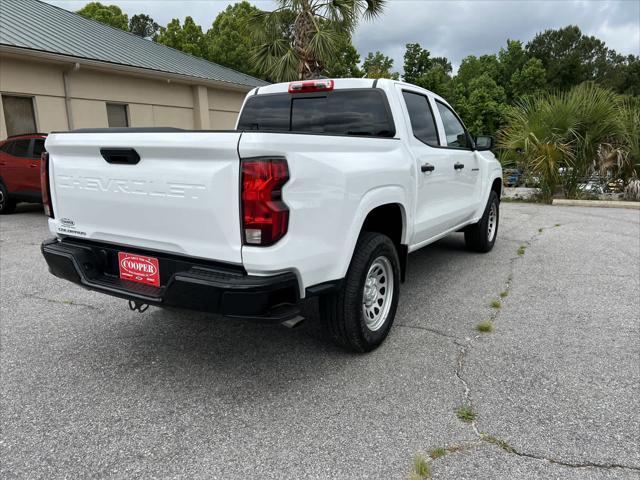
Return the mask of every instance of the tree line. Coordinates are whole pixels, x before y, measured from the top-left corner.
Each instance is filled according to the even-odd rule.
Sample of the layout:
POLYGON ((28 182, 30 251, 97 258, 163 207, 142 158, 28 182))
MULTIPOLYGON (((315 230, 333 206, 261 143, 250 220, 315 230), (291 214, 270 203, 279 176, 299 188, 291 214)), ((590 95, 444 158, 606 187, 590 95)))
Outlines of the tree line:
POLYGON ((488 134, 498 136, 497 153, 503 165, 516 167, 541 188, 543 200, 549 202, 560 192, 571 198, 584 196, 584 180, 595 176, 605 182, 615 178, 628 185, 636 183, 640 166, 640 58, 633 55, 622 56, 597 38, 583 34, 577 26, 545 30, 526 43, 510 39, 497 53, 465 57, 454 74, 450 58, 432 56, 430 51, 418 43, 406 44, 402 75, 394 69, 394 61, 382 52, 369 52, 363 60, 351 41, 358 21, 371 19, 383 14, 386 0, 307 0, 276 0, 276 10, 263 12, 246 1, 233 4, 217 15, 210 28, 205 31, 189 15, 182 21, 175 19, 161 27, 149 16, 143 13, 128 17, 116 6, 91 2, 77 13, 151 40, 256 77, 275 82, 318 77, 358 77, 402 79, 430 90, 446 98, 456 109, 473 135, 488 134))
POLYGON ((624 56, 611 49, 600 39, 583 34, 577 25, 538 33, 529 43, 510 39, 497 53, 478 56, 470 55, 461 60, 457 73, 453 73, 450 59, 432 56, 429 50, 418 43, 406 44, 402 75, 394 69, 394 61, 382 52, 369 52, 363 59, 350 39, 360 16, 372 18, 380 14, 386 4, 380 1, 346 2, 352 5, 362 4, 357 11, 331 11, 331 2, 316 1, 317 9, 310 12, 295 11, 297 2, 280 0, 278 9, 273 12, 263 12, 245 0, 230 5, 216 17, 209 29, 205 31, 189 15, 182 21, 174 19, 165 26, 160 26, 149 16, 143 13, 128 17, 119 7, 91 2, 76 13, 193 55, 268 81, 287 81, 315 75, 334 77, 399 78, 430 90, 449 100, 460 114, 473 134, 495 134, 506 121, 507 107, 516 103, 519 99, 545 92, 565 91, 586 81, 592 81, 619 94, 640 96, 640 58, 633 55, 624 56), (315 48, 309 55, 305 49, 304 40, 315 48), (299 25, 306 20, 311 26, 299 25))

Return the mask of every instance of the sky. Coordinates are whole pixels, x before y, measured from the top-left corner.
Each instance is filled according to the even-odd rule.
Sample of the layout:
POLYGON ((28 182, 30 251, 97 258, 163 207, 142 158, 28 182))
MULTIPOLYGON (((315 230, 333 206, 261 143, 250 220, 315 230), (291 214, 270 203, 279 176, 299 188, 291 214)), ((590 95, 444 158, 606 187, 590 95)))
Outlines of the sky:
MULTIPOLYGON (((388 5, 383 16, 375 21, 360 24, 354 37, 354 44, 363 58, 368 52, 379 50, 394 59, 394 70, 401 71, 406 43, 419 43, 434 56, 446 56, 456 68, 465 56, 499 52, 509 39, 528 41, 538 32, 551 28, 559 28, 571 24, 578 25, 584 33, 595 36, 620 53, 640 55, 640 0, 388 0, 388 5)), ((219 12, 235 1, 219 0, 101 0, 105 4, 116 4, 129 16, 145 12, 161 25, 165 25, 173 18, 191 16, 206 32, 219 12)), ((44 0, 71 11, 79 10, 88 1, 76 0, 44 0)), ((274 2, 267 0, 258 0, 250 2, 262 9, 272 9, 274 2)))

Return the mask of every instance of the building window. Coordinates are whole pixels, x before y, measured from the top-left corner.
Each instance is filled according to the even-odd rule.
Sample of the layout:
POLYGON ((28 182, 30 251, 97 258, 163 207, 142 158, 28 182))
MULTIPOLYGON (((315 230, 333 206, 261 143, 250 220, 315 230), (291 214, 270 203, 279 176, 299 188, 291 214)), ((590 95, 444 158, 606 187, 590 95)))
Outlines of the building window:
POLYGON ((2 99, 4 115, 8 136, 30 133, 36 133, 36 125, 33 101, 33 97, 26 97, 2 95, 2 99))
POLYGON ((124 104, 108 103, 106 105, 107 109, 108 125, 110 128, 115 127, 129 127, 128 114, 128 105, 124 104))

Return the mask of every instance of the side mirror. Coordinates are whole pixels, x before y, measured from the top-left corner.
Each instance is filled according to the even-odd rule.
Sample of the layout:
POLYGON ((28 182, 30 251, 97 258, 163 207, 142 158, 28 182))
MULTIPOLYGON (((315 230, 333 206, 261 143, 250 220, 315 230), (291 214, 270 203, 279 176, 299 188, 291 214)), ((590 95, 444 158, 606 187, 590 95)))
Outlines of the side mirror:
POLYGON ((481 151, 486 151, 491 150, 494 146, 494 141, 493 137, 489 136, 479 136, 475 138, 476 150, 481 151))

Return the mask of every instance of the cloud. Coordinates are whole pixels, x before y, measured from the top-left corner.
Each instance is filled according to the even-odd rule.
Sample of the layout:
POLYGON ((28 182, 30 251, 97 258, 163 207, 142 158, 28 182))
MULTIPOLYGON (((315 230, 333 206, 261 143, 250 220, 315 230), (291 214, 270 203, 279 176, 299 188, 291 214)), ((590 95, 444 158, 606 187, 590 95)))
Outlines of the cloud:
MULTIPOLYGON (((464 56, 499 52, 509 38, 528 42, 537 33, 546 29, 563 27, 570 24, 578 25, 584 33, 598 37, 620 53, 640 55, 640 2, 632 0, 405 0, 389 0, 385 14, 374 22, 360 24, 353 40, 363 58, 371 51, 379 50, 394 59, 396 70, 402 70, 404 49, 407 43, 418 43, 430 50, 433 56, 446 56, 456 68, 464 56)), ((154 1, 136 0, 102 0, 102 3, 119 5, 127 14, 147 13, 163 26, 173 18, 191 16, 205 30, 209 28, 218 13, 234 2, 223 0, 158 0, 154 1)), ((76 0, 46 0, 51 3, 72 11, 78 10, 87 2, 76 0)), ((260 0, 251 2, 263 9, 272 9, 274 1, 260 0)))
POLYGON ((510 39, 529 41, 539 32, 551 28, 560 28, 570 24, 578 25, 584 33, 597 36, 620 53, 640 55, 640 3, 635 1, 472 1, 390 0, 386 14, 374 23, 362 24, 355 35, 354 42, 363 56, 370 51, 381 50, 394 59, 397 71, 402 68, 405 44, 417 42, 431 51, 433 56, 446 56, 456 67, 464 57, 471 54, 478 55, 497 52, 510 39))

